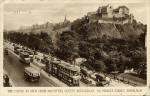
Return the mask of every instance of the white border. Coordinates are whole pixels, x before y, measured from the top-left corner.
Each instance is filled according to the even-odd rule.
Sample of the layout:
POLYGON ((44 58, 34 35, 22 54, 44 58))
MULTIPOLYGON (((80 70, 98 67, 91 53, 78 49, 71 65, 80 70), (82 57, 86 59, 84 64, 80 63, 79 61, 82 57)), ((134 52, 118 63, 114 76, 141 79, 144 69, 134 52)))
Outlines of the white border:
POLYGON ((150 64, 148 63, 150 59, 148 58, 150 58, 148 53, 150 53, 149 43, 148 41, 150 41, 149 34, 149 20, 150 15, 149 10, 150 12, 149 8, 150 4, 149 0, 90 0, 70 0, 6 0, 2 2, 0 2, 0 40, 0 54, 0 68, 1 72, 0 73, 0 77, 2 77, 3 63, 3 47, 2 49, 3 43, 3 5, 7 3, 63 3, 61 2, 66 3, 100 3, 147 3, 148 7, 147 5, 147 69, 148 67, 147 71, 148 71, 147 87, 120 87, 122 88, 116 87, 97 87, 87 87, 89 88, 83 87, 35 87, 20 87, 6 88, 2 87, 2 78, 0 78, 0 96, 16 96, 14 95, 21 96, 29 96, 28 93, 23 94, 21 93, 17 93, 11 94, 6 92, 10 89, 17 90, 23 89, 21 90, 25 90, 30 89, 30 90, 35 89, 43 90, 48 89, 53 89, 68 90, 66 89, 72 90, 70 89, 75 90, 73 89, 78 90, 85 89, 92 90, 94 89, 95 91, 101 89, 99 90, 110 89, 110 91, 114 89, 141 89, 144 91, 141 93, 135 92, 129 93, 131 92, 113 92, 112 94, 109 92, 94 92, 94 93, 89 92, 73 93, 69 94, 68 92, 62 93, 40 93, 30 93, 30 95, 35 96, 38 94, 38 96, 48 96, 48 94, 58 96, 60 96, 60 94, 66 96, 78 96, 76 95, 83 96, 91 96, 93 94, 93 96, 100 96, 105 95, 110 96, 114 94, 114 96, 116 96, 118 93, 118 96, 125 95, 127 96, 132 94, 135 95, 137 94, 138 95, 147 93, 150 82, 150 76, 149 78, 150 68, 150 64))

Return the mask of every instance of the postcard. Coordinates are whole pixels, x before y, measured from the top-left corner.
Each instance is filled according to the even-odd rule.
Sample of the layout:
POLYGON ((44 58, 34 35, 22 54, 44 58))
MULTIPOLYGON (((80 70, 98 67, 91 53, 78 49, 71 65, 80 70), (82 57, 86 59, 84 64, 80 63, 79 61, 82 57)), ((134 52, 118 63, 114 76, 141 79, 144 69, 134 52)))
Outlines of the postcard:
POLYGON ((3 96, 73 96, 150 96, 149 69, 150 71, 149 58, 149 20, 150 15, 149 10, 150 3, 149 0, 90 0, 92 1, 86 0, 0 0, 0 33, 1 55, 0 59, 1 63, 1 80, 0 95, 3 96))

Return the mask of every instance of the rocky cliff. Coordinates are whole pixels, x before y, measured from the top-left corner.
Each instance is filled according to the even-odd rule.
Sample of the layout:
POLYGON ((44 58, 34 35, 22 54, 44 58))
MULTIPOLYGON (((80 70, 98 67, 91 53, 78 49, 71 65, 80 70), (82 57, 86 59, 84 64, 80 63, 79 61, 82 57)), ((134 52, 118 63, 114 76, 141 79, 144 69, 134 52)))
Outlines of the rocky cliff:
POLYGON ((106 23, 102 23, 94 22, 88 23, 88 20, 87 22, 83 19, 77 20, 72 23, 72 30, 80 34, 86 34, 87 38, 90 39, 101 38, 105 37, 110 38, 114 38, 128 40, 135 39, 141 35, 139 34, 146 33, 146 25, 139 23, 137 23, 135 19, 133 22, 134 23, 120 24, 106 23))

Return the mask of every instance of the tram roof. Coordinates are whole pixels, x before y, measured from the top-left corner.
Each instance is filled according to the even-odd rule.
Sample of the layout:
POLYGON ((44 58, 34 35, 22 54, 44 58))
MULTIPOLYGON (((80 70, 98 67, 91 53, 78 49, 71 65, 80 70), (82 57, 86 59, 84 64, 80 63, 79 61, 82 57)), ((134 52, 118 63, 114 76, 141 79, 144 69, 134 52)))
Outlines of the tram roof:
POLYGON ((31 73, 35 74, 39 73, 39 71, 32 67, 26 67, 25 70, 31 73))
POLYGON ((56 59, 51 61, 51 62, 55 63, 53 64, 58 64, 58 65, 70 70, 74 71, 78 71, 79 73, 80 70, 81 69, 76 66, 71 65, 71 64, 64 61, 62 60, 56 59))
POLYGON ((80 69, 75 66, 72 65, 66 62, 63 62, 60 64, 59 65, 67 69, 74 71, 80 71, 80 69))
POLYGON ((29 55, 28 54, 27 52, 21 52, 21 54, 25 55, 29 55))

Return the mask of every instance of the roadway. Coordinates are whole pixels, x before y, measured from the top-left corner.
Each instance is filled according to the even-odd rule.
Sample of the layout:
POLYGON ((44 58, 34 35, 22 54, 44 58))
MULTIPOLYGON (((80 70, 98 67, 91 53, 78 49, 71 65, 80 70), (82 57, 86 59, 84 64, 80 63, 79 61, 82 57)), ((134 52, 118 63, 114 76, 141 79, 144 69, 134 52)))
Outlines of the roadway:
POLYGON ((17 56, 9 50, 9 55, 4 55, 4 59, 3 63, 4 61, 4 67, 3 65, 5 72, 6 70, 9 77, 10 78, 11 78, 15 86, 20 87, 24 87, 29 86, 34 87, 38 86, 43 87, 45 86, 46 87, 50 86, 48 87, 57 86, 51 82, 49 82, 49 79, 48 81, 46 77, 41 74, 41 78, 40 78, 39 82, 34 82, 34 83, 26 81, 24 78, 24 67, 28 66, 24 64, 19 61, 19 57, 18 59, 17 56))

